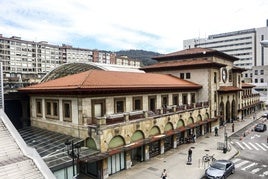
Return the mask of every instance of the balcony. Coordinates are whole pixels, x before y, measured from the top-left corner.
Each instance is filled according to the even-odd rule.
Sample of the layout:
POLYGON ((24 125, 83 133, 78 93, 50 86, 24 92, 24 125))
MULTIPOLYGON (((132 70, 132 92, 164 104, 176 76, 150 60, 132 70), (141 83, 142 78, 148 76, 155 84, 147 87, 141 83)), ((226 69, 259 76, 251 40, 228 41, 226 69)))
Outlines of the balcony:
POLYGON ((157 109, 154 111, 143 111, 141 110, 122 113, 118 113, 107 115, 109 116, 97 117, 93 121, 93 123, 97 123, 97 125, 109 125, 122 123, 127 122, 142 120, 148 118, 148 117, 153 118, 157 118, 170 115, 181 113, 189 111, 198 110, 202 108, 206 108, 210 106, 208 102, 198 102, 200 103, 195 103, 187 105, 175 105, 164 107, 166 108, 157 109))

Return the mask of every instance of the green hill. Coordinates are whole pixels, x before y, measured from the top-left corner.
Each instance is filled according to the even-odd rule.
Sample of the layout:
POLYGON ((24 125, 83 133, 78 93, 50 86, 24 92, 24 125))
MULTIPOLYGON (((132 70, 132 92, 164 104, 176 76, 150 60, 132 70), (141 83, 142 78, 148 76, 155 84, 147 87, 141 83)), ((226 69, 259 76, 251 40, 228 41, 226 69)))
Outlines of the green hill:
POLYGON ((121 50, 116 52, 115 52, 117 56, 128 56, 128 58, 137 60, 141 61, 142 65, 140 66, 147 66, 153 64, 157 62, 156 60, 152 60, 151 58, 162 54, 150 51, 138 50, 121 50))

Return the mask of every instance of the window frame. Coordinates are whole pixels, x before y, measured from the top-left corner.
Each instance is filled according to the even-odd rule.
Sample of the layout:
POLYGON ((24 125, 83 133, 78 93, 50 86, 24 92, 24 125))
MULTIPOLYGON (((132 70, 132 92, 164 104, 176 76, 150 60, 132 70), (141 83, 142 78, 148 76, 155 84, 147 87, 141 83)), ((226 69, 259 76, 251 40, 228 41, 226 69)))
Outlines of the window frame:
POLYGON ((137 96, 132 98, 133 102, 133 106, 132 109, 133 111, 142 110, 143 108, 143 97, 141 96, 137 96), (139 109, 137 108, 136 107, 136 101, 140 101, 139 109))
POLYGON ((62 103, 62 109, 63 107, 62 111, 63 115, 62 113, 63 117, 63 121, 72 122, 72 101, 70 100, 63 100, 62 103), (66 111, 65 104, 68 104, 69 106, 69 117, 66 117, 66 111))
POLYGON ((104 115, 106 112, 106 107, 105 102, 106 104, 105 99, 92 99, 91 102, 92 114, 92 118, 96 118, 95 111, 95 106, 96 104, 100 104, 101 106, 101 116, 105 116, 104 115))
POLYGON ((36 116, 41 117, 42 117, 43 110, 42 105, 42 99, 38 99, 34 100, 36 101, 36 116))
POLYGON ((122 98, 114 98, 114 113, 124 113, 126 109, 126 98, 124 97, 120 97, 122 98), (119 102, 120 102, 124 103, 122 105, 123 108, 122 111, 120 111, 118 110, 118 106, 119 102))
POLYGON ((46 118, 57 119, 59 119, 59 100, 53 99, 46 99, 45 102, 45 114, 46 118), (50 113, 47 112, 50 111, 50 113), (57 106, 54 105, 56 104, 57 106), (49 106, 49 111, 48 109, 49 106), (56 106, 56 111, 55 109, 56 106))

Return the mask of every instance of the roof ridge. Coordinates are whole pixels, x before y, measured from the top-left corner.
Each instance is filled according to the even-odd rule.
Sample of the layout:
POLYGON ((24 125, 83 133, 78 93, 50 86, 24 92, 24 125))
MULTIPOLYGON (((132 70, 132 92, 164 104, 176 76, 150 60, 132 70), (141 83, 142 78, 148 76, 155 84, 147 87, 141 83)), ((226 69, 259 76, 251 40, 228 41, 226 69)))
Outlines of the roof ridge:
POLYGON ((78 88, 82 88, 85 83, 90 75, 92 74, 90 73, 94 73, 92 72, 97 70, 89 70, 86 72, 88 72, 87 76, 86 76, 80 85, 78 85, 78 88))

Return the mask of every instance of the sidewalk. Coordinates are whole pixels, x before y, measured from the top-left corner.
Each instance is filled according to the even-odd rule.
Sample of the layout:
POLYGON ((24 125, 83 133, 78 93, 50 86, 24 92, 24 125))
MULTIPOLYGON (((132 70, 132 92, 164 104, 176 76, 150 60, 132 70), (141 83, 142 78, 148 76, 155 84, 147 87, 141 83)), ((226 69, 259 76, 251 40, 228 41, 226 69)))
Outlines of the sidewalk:
MULTIPOLYGON (((226 153, 223 153, 223 150, 217 150, 217 142, 224 142, 224 127, 221 127, 218 132, 220 136, 214 136, 214 133, 211 133, 205 136, 202 136, 197 139, 195 143, 186 144, 182 145, 175 149, 170 150, 162 155, 159 155, 147 161, 138 164, 127 170, 122 171, 113 175, 108 178, 111 179, 116 179, 120 178, 125 179, 134 179, 141 178, 139 179, 148 178, 146 179, 160 178, 161 173, 163 169, 167 169, 168 179, 175 179, 179 178, 192 179, 200 179, 204 175, 205 169, 209 166, 203 166, 201 158, 206 154, 213 155, 217 159, 230 159, 239 153, 235 148, 231 146, 231 150, 226 153), (189 148, 192 148, 193 153, 192 156, 192 165, 186 165, 188 153, 189 148)), ((235 121, 234 124, 235 128, 235 132, 241 129, 249 124, 253 121, 253 115, 249 115, 242 121, 235 121)), ((228 136, 233 135, 232 128, 232 124, 228 123, 226 126, 226 131, 228 136)), ((256 119, 260 118, 263 111, 259 111, 261 112, 257 113, 256 119)))

